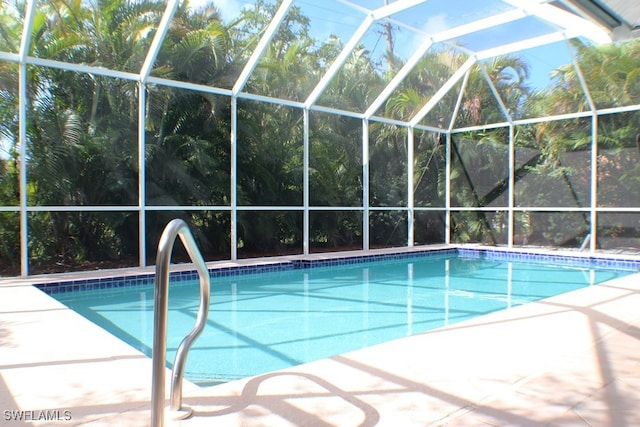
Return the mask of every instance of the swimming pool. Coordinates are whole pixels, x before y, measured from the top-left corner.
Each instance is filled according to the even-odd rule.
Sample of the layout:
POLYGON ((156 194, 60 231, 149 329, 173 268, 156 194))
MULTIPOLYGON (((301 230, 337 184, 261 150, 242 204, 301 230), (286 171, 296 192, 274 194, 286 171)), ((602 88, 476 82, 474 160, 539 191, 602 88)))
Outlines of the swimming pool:
MULTIPOLYGON (((496 254, 492 252, 445 250, 371 259, 363 257, 316 262, 290 262, 245 270, 212 271, 211 303, 207 325, 189 353, 185 373, 187 378, 203 386, 259 374, 339 354, 425 331, 634 273, 639 263, 596 263, 586 258, 562 259, 532 257, 525 254, 496 254)), ((78 283, 43 287, 55 298, 146 354, 150 356, 153 330, 153 292, 152 277, 113 283, 78 283)), ((192 280, 180 280, 174 276, 169 298, 168 360, 173 361, 177 346, 193 325, 198 306, 198 285, 192 280)))

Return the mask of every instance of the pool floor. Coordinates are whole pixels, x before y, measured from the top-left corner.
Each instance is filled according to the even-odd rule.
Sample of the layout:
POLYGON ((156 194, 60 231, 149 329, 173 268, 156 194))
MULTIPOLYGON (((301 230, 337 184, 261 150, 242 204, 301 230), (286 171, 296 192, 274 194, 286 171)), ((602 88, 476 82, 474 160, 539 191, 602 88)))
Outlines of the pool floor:
MULTIPOLYGON (((315 425, 321 426, 392 425, 523 425, 632 426, 640 417, 640 303, 640 275, 636 274, 594 287, 590 287, 410 337, 296 367, 207 388, 198 388, 185 381, 184 403, 195 411, 191 419, 166 425, 271 426, 315 425)), ((0 408, 6 425, 134 425, 149 425, 151 360, 23 281, 15 280, 0 283, 0 408), (44 416, 61 416, 55 421, 15 421, 16 416, 44 416)))

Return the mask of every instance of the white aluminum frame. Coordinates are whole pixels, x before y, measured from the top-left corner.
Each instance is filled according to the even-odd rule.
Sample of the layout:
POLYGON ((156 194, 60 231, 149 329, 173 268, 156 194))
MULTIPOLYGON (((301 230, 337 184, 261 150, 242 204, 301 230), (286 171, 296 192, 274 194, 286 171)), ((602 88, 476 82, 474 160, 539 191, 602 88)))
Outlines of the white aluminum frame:
MULTIPOLYGON (((27 0, 19 53, 0 52, 0 60, 17 63, 19 78, 18 94, 20 173, 19 177, 20 199, 19 206, 1 206, 0 212, 18 212, 20 217, 20 253, 21 275, 29 276, 28 215, 32 212, 111 211, 139 213, 139 265, 146 266, 146 213, 154 211, 197 211, 208 210, 229 211, 231 216, 231 260, 237 260, 237 212, 251 210, 274 211, 284 210, 303 211, 303 254, 309 254, 309 216, 311 211, 341 210, 362 212, 363 228, 363 250, 370 249, 369 220, 372 211, 406 211, 408 215, 407 246, 414 246, 414 220, 416 211, 445 211, 445 244, 450 242, 450 212, 470 210, 494 212, 497 208, 451 208, 451 189, 450 183, 451 171, 450 158, 452 134, 503 127, 509 127, 509 205, 502 210, 508 211, 509 230, 508 247, 513 245, 514 214, 523 210, 588 212, 591 219, 590 252, 597 248, 597 215, 601 212, 640 213, 640 208, 602 208, 597 205, 597 179, 598 119, 601 115, 635 111, 640 111, 640 105, 636 105, 597 110, 575 57, 573 63, 591 111, 513 121, 481 61, 498 56, 574 37, 584 37, 600 42, 611 42, 611 31, 594 22, 549 4, 544 0, 501 0, 513 6, 512 10, 433 34, 424 34, 424 42, 364 112, 347 111, 315 104, 372 25, 397 13, 423 3, 428 0, 399 0, 368 12, 358 28, 303 103, 245 92, 245 86, 295 0, 283 0, 231 90, 154 77, 150 75, 173 16, 181 0, 168 0, 164 14, 139 73, 126 72, 82 64, 65 63, 29 56, 32 28, 38 0, 27 0), (130 206, 29 206, 27 198, 27 66, 51 67, 64 70, 132 81, 138 83, 138 165, 138 204, 130 206), (145 190, 145 147, 146 89, 149 84, 213 94, 229 97, 231 109, 230 145, 231 149, 231 200, 229 206, 147 206, 145 190), (237 193, 238 172, 237 129, 238 99, 245 99, 302 109, 304 134, 303 147, 303 202, 301 206, 238 206, 237 193), (591 170, 591 202, 588 208, 523 208, 514 206, 514 126, 548 121, 590 117, 592 125, 591 170), (473 52, 465 62, 409 122, 374 115, 435 43, 452 43, 458 37, 527 17, 534 16, 552 25, 557 31, 546 35, 477 52, 473 52), (311 206, 309 196, 309 165, 310 161, 309 116, 311 111, 342 115, 362 120, 362 206, 339 207, 311 206), (369 135, 371 122, 391 124, 407 128, 407 206, 370 207, 369 135), (415 129, 443 133, 446 137, 445 206, 434 208, 415 207, 414 200, 413 165, 414 157, 414 133, 415 129), (478 64, 505 118, 505 122, 455 129, 454 124, 461 104, 471 68, 478 64), (426 115, 461 79, 462 83, 453 114, 445 130, 420 124, 426 115)), ((347 1, 337 0, 354 7, 347 1)))

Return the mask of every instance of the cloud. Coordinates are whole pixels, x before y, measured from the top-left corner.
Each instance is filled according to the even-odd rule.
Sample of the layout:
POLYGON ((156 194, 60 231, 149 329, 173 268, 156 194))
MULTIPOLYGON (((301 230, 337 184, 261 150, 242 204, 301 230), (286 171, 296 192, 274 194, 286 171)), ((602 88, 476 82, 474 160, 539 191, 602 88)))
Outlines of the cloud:
POLYGON ((442 13, 433 16, 429 18, 423 26, 423 30, 429 34, 436 34, 452 27, 447 22, 447 18, 446 14, 442 13))
POLYGON ((247 5, 243 5, 243 2, 236 0, 219 0, 215 2, 215 6, 217 7, 225 21, 233 17, 237 17, 240 13, 247 5))

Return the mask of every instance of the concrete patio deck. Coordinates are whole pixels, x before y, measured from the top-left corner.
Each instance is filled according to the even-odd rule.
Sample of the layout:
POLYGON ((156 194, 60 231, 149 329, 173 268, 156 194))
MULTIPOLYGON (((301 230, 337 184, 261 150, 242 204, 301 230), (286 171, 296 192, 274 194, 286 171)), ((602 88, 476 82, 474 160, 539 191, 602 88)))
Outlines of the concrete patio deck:
MULTIPOLYGON (((197 426, 412 426, 439 425, 462 426, 640 426, 640 273, 620 279, 410 337, 307 364, 209 388, 200 388, 185 380, 183 403, 195 411, 191 418, 178 422, 167 420, 166 425, 197 426)), ((28 284, 24 279, 0 282, 0 405, 2 425, 135 426, 150 425, 151 363, 149 358, 28 284)))

